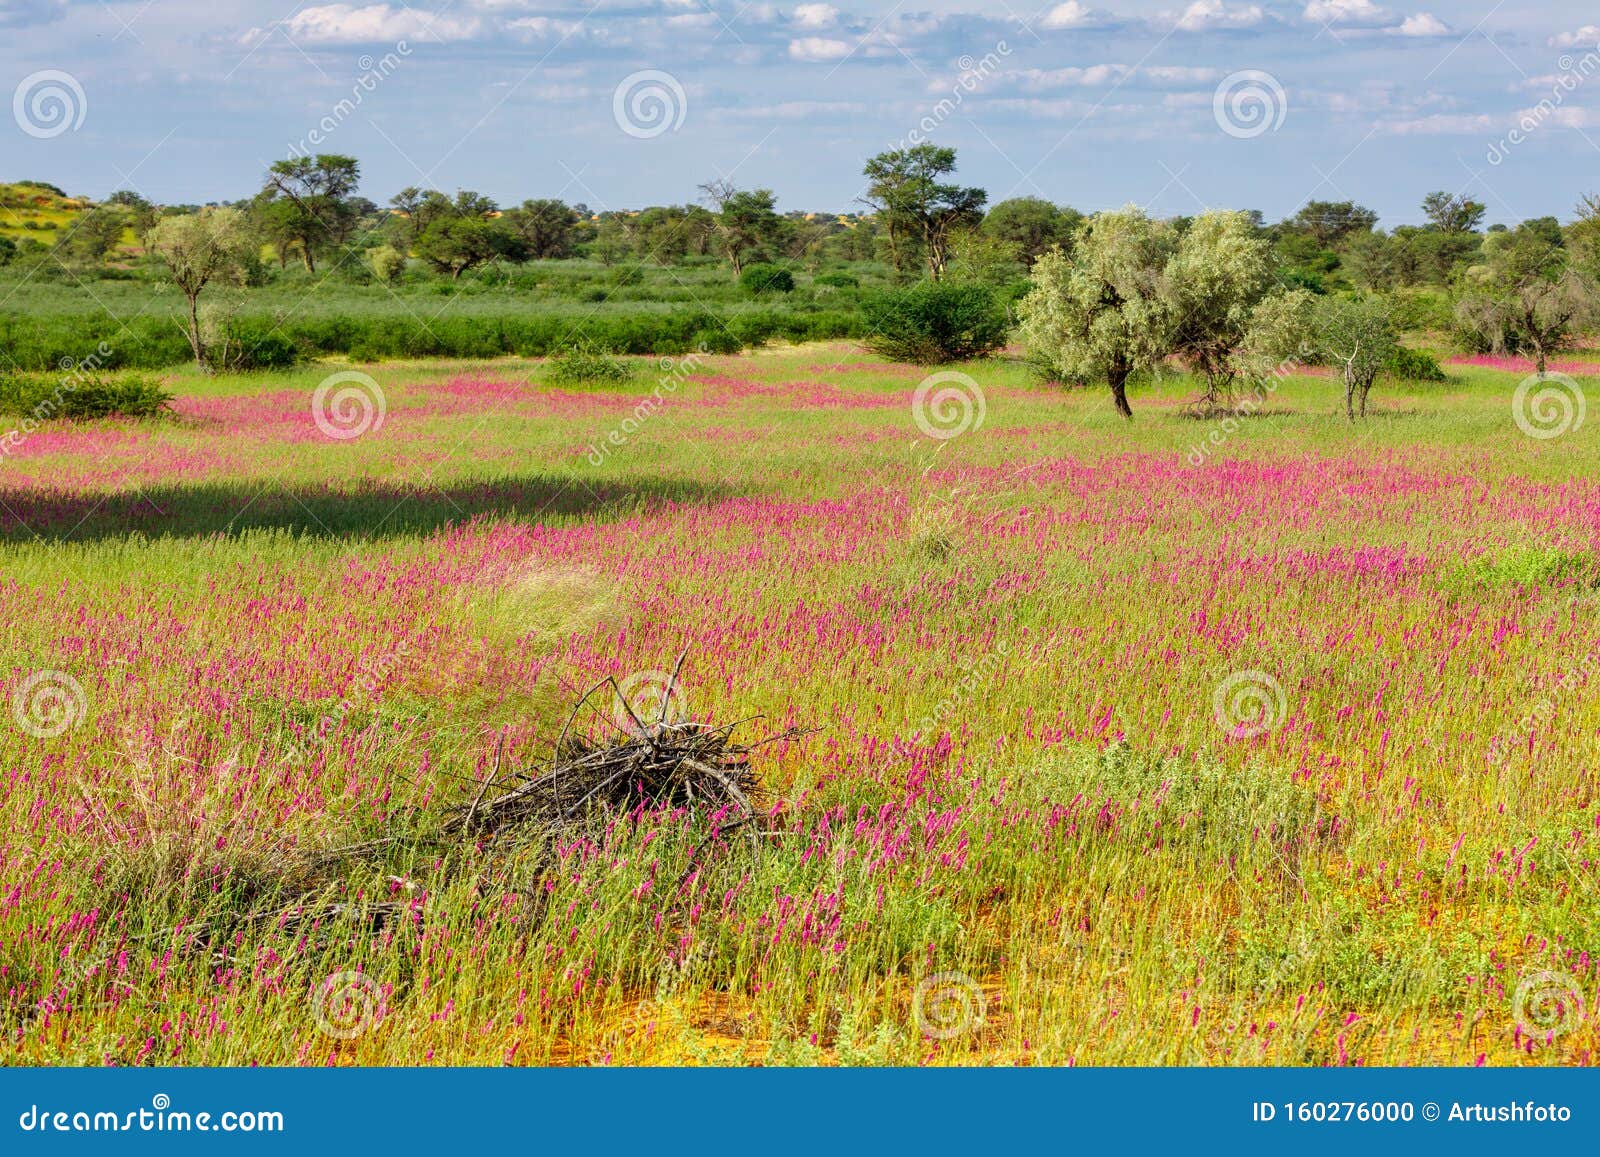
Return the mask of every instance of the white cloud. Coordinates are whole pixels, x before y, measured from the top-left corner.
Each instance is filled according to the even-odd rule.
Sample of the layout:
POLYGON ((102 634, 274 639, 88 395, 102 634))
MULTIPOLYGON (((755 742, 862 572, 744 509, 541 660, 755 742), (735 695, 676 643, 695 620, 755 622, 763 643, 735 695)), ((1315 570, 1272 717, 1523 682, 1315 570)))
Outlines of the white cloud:
POLYGON ((1429 116, 1408 120, 1389 122, 1378 127, 1389 133, 1397 135, 1454 135, 1493 132, 1496 126, 1494 119, 1485 114, 1474 115, 1456 114, 1435 114, 1429 116))
POLYGON ((1119 81, 1132 71, 1128 66, 1117 64, 1103 64, 1084 67, 1070 67, 1050 70, 1028 69, 1017 74, 1026 86, 1033 89, 1046 89, 1083 86, 1096 87, 1119 81))
POLYGON ((1201 67, 1177 66, 1160 66, 1143 69, 1144 74, 1152 80, 1161 83, 1204 83, 1220 79, 1223 74, 1220 69, 1201 67))
POLYGON ((1592 25, 1586 25, 1571 33, 1563 33, 1549 39, 1550 46, 1563 48, 1584 46, 1589 47, 1600 45, 1600 26, 1592 25))
POLYGON ((1553 109, 1536 107, 1524 110, 1518 115, 1518 121, 1525 127, 1548 122, 1563 128, 1582 129, 1600 126, 1600 113, 1573 105, 1553 109))
POLYGON ((578 33, 582 27, 581 22, 563 20, 542 16, 535 16, 517 19, 510 22, 508 28, 515 30, 524 31, 537 38, 563 38, 570 37, 578 33))
POLYGON ((409 39, 420 40, 453 41, 469 39, 481 30, 480 20, 471 16, 457 16, 401 6, 393 7, 387 4, 373 4, 359 7, 347 4, 335 4, 303 9, 289 18, 284 26, 291 38, 318 43, 373 43, 409 39))
POLYGON ((1305 20, 1323 24, 1334 24, 1368 26, 1387 24, 1392 21, 1391 15, 1370 0, 1310 0, 1303 12, 1305 20))
POLYGON ((811 29, 823 29, 831 27, 837 23, 840 13, 833 5, 825 3, 805 3, 796 6, 793 12, 793 23, 799 27, 811 29))
POLYGON ((1265 20, 1265 11, 1258 5, 1242 5, 1230 7, 1221 0, 1195 0, 1183 12, 1177 22, 1177 28, 1186 31, 1201 31, 1215 29, 1239 29, 1257 26, 1265 20))
POLYGON ((1446 23, 1429 13, 1419 13, 1405 19, 1401 24, 1389 31, 1398 36, 1418 38, 1428 38, 1449 35, 1452 31, 1446 23))
POLYGON ((1040 27, 1047 30, 1060 30, 1076 28, 1091 28, 1104 26, 1111 21, 1107 14, 1095 12, 1077 0, 1066 0, 1051 9, 1039 22, 1040 27))
POLYGON ((852 47, 848 42, 836 39, 817 37, 806 37, 789 42, 788 53, 790 57, 797 60, 823 62, 843 59, 851 53, 852 47))

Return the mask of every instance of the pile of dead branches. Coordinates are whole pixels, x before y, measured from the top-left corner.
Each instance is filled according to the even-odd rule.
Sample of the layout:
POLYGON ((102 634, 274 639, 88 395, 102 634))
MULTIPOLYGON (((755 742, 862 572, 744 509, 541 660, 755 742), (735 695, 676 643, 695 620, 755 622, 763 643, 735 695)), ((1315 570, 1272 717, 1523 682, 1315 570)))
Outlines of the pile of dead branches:
POLYGON ((561 835, 588 823, 596 816, 613 816, 638 809, 685 808, 703 816, 717 815, 724 830, 755 822, 761 787, 751 768, 751 753, 766 744, 799 737, 807 732, 792 728, 748 744, 735 741, 734 732, 749 719, 715 727, 697 721, 667 719, 677 677, 677 670, 661 695, 661 710, 655 718, 640 719, 613 678, 600 681, 578 700, 561 733, 550 766, 514 773, 503 781, 496 771, 471 803, 454 808, 442 825, 445 834, 478 837, 510 834, 561 835), (618 734, 607 741, 577 732, 573 726, 597 694, 609 689, 625 718, 607 721, 618 734), (516 785, 490 796, 502 782, 516 785))

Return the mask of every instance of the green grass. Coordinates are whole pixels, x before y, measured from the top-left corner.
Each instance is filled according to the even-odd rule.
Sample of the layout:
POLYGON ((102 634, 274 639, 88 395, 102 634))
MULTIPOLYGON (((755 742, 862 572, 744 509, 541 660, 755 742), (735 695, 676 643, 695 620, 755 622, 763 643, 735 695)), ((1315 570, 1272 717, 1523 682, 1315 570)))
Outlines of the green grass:
POLYGON ((923 369, 886 366, 842 345, 709 359, 627 429, 660 377, 652 359, 618 391, 552 391, 531 360, 363 365, 383 395, 383 424, 344 441, 318 435, 310 399, 339 362, 253 377, 170 373, 176 418, 65 424, 0 464, 7 696, 33 671, 66 671, 84 689, 84 722, 51 739, 0 728, 0 813, 19 838, 0 855, 15 886, 0 917, 10 1063, 1110 1063, 1115 1064, 1582 1063, 1596 1047, 1593 1024, 1530 1045, 1509 1012, 1518 982, 1542 969, 1571 973, 1592 996, 1597 848, 1596 705, 1565 676, 1600 644, 1593 604, 1595 426, 1531 440, 1511 420, 1515 375, 1471 369, 1429 386, 1379 385, 1369 422, 1347 423, 1332 379, 1291 378, 1257 417, 1206 423, 1182 417, 1187 379, 1135 390, 1133 423, 1117 418, 1104 391, 1043 389, 1008 359, 964 365, 984 393, 984 423, 948 440, 920 432, 910 406, 923 369), (686 697, 695 716, 822 729, 758 759, 773 813, 758 853, 687 815, 612 822, 557 852, 399 842, 316 874, 307 853, 392 835, 425 842, 446 805, 470 802, 494 767, 541 767, 577 692, 601 676, 668 668, 686 648, 686 697), (349 1041, 319 1032, 310 994, 352 968, 382 984, 383 1019, 349 1041), (1282 686, 1288 718, 1252 739, 1215 722, 1218 683, 1255 670, 1282 686), (912 1015, 919 982, 953 972, 968 977, 986 1015, 947 1040, 926 1037, 912 1015), (401 901, 410 911, 380 926, 340 915, 309 929, 238 919, 316 887, 318 899, 401 901), (628 436, 597 464, 585 450, 625 427, 628 436), (225 945, 198 935, 208 920, 230 929, 225 945))

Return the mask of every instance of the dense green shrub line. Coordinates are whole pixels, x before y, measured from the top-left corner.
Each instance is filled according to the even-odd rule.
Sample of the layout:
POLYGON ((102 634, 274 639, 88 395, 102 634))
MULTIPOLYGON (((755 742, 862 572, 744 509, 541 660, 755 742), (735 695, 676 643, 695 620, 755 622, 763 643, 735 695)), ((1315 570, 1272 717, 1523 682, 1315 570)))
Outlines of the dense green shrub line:
MULTIPOLYGON (((608 314, 506 312, 432 318, 408 311, 366 316, 326 313, 277 320, 270 316, 241 315, 228 328, 241 354, 236 368, 281 368, 307 357, 335 355, 364 361, 403 358, 481 358, 549 355, 580 341, 621 354, 681 354, 703 347, 712 352, 732 352, 773 340, 802 341, 860 337, 863 330, 861 316, 851 309, 807 311, 767 310, 721 313, 702 310, 608 314)), ((183 334, 169 318, 141 317, 121 322, 96 314, 36 315, 0 314, 0 351, 20 369, 45 371, 105 345, 110 352, 101 368, 158 368, 183 363, 191 356, 183 334)))

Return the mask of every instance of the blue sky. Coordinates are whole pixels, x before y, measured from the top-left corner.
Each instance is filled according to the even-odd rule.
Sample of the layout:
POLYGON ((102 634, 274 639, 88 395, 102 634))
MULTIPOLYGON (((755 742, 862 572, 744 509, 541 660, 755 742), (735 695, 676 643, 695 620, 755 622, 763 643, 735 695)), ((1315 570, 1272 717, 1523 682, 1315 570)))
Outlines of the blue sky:
POLYGON ((988 188, 992 200, 1033 194, 1088 210, 1135 202, 1163 214, 1227 205, 1285 217, 1309 198, 1357 200, 1379 210, 1385 226, 1417 221, 1420 198, 1436 187, 1467 193, 1488 204, 1492 222, 1553 213, 1567 220, 1580 192, 1600 190, 1600 11, 1574 0, 1538 4, 1352 0, 1177 0, 1066 0, 1035 7, 1027 0, 775 4, 722 0, 420 0, 416 5, 235 0, 0 0, 0 91, 13 94, 13 118, 0 122, 0 177, 43 179, 94 197, 130 186, 161 202, 235 198, 253 193, 267 164, 297 148, 354 154, 364 162, 363 193, 381 202, 407 183, 479 189, 505 202, 550 195, 609 209, 691 200, 710 177, 777 189, 781 208, 850 209, 860 191, 862 159, 919 133, 959 149, 962 179, 988 188))

